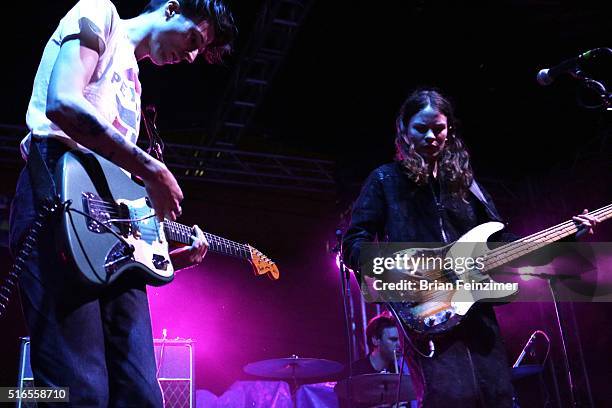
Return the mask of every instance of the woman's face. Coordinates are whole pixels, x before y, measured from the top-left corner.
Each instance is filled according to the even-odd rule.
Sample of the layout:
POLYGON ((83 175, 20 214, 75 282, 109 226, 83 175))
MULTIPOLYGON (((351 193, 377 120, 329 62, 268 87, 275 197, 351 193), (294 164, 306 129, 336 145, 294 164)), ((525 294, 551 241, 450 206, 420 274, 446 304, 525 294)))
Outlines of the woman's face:
POLYGON ((417 113, 410 119, 405 137, 407 142, 412 141, 417 152, 427 161, 433 161, 438 158, 445 145, 447 137, 448 129, 447 117, 429 105, 417 113))

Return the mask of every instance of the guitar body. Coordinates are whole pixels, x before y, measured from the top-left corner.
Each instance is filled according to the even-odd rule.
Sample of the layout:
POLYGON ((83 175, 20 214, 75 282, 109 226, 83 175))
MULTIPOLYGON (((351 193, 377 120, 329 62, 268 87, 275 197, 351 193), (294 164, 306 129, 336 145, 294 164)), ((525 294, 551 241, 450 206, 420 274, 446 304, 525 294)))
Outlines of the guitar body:
MULTIPOLYGON (((411 331, 420 334, 438 334, 446 332, 457 326, 475 303, 482 300, 490 300, 507 298, 514 295, 517 291, 471 291, 461 288, 457 290, 431 290, 424 293, 425 298, 432 296, 436 299, 422 302, 389 302, 388 304, 401 323, 411 331)), ((495 222, 489 222, 480 225, 469 231, 453 244, 439 248, 412 248, 399 253, 406 254, 416 257, 423 255, 444 258, 473 258, 484 257, 489 250, 486 242, 490 236, 504 227, 503 223, 495 222)), ((434 276, 439 283, 453 283, 458 280, 494 283, 489 276, 476 269, 472 269, 462 272, 440 273, 440 270, 419 270, 417 276, 422 277, 434 276)))
POLYGON ((144 220, 120 223, 109 220, 120 218, 143 219, 153 214, 153 210, 147 205, 146 190, 134 181, 116 165, 93 153, 75 150, 63 154, 56 169, 55 180, 62 202, 69 201, 68 210, 63 213, 59 236, 63 236, 62 250, 67 257, 72 259, 87 284, 94 286, 105 286, 111 284, 124 273, 139 273, 147 284, 158 286, 168 283, 173 280, 174 272, 168 251, 168 242, 164 235, 163 224, 153 217, 144 220), (115 202, 119 205, 108 205, 115 202))

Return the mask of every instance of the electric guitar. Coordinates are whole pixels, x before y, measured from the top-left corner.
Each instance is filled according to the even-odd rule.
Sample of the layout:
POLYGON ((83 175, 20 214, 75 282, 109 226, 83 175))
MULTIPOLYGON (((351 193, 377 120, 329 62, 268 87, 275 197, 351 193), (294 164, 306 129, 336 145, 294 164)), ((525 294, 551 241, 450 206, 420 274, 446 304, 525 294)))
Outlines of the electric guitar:
MULTIPOLYGON (((391 300, 387 303, 401 323, 410 330, 419 334, 438 334, 446 332, 458 325, 473 305, 478 301, 510 298, 519 290, 507 289, 502 290, 488 289, 496 284, 488 272, 545 246, 576 233, 579 229, 573 220, 569 220, 536 233, 493 249, 488 249, 487 240, 491 235, 504 228, 504 224, 497 222, 487 222, 470 230, 454 243, 438 248, 411 248, 395 253, 401 256, 405 254, 410 258, 430 258, 455 259, 468 256, 473 259, 480 257, 483 261, 479 268, 463 268, 462 273, 438 267, 440 266, 401 271, 401 277, 409 280, 448 283, 452 289, 426 289, 419 292, 417 300, 413 298, 406 302, 391 300), (476 289, 457 287, 456 282, 460 279, 483 284, 476 289)), ((597 217, 600 222, 612 217, 612 204, 588 213, 597 217)))
MULTIPOLYGON (((85 283, 95 287, 109 285, 125 272, 139 273, 146 284, 160 286, 171 282, 175 276, 169 253, 169 242, 191 245, 192 227, 168 220, 160 223, 155 216, 144 187, 131 179, 126 172, 111 162, 93 153, 80 150, 71 150, 61 157, 56 168, 55 180, 60 200, 65 204, 59 231, 62 237, 61 252, 73 261, 85 283)), ((246 260, 251 264, 256 275, 266 275, 274 280, 280 278, 276 264, 250 245, 236 242, 205 232, 210 251, 246 260)))

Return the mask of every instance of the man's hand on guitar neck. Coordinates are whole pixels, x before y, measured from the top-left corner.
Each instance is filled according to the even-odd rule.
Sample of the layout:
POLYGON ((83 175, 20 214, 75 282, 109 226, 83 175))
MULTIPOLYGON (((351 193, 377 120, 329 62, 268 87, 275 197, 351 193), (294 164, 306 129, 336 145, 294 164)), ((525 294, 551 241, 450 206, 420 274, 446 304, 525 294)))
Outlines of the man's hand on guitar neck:
POLYGON ((594 234, 594 227, 600 222, 597 218, 589 214, 588 213, 588 209, 584 209, 582 213, 577 215, 572 218, 576 225, 578 229, 576 236, 578 238, 588 233, 590 235, 594 234))
POLYGON ((192 240, 191 246, 184 246, 176 249, 170 252, 171 259, 175 270, 179 270, 184 268, 190 266, 200 263, 203 259, 207 252, 209 244, 202 230, 195 224, 193 228, 194 235, 191 236, 192 240))

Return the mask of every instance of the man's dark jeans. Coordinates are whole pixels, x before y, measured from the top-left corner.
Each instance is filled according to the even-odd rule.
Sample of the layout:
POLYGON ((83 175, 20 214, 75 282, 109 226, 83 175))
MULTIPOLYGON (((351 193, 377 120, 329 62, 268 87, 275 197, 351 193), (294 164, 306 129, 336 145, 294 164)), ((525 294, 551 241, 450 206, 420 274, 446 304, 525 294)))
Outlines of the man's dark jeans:
MULTIPOLYGON (((53 224, 44 228, 20 278, 20 289, 22 305, 31 339, 31 362, 36 386, 53 387, 69 387, 70 406, 89 407, 163 407, 162 396, 157 380, 148 302, 144 284, 127 279, 116 286, 93 293, 79 286, 75 277, 77 272, 63 256, 58 253, 56 242, 60 239, 55 233, 53 224)), ((36 208, 29 171, 25 167, 20 176, 11 209, 10 224, 10 242, 13 255, 36 216, 36 208)), ((39 146, 42 156, 51 170, 64 150, 59 142, 40 142, 39 146)))

